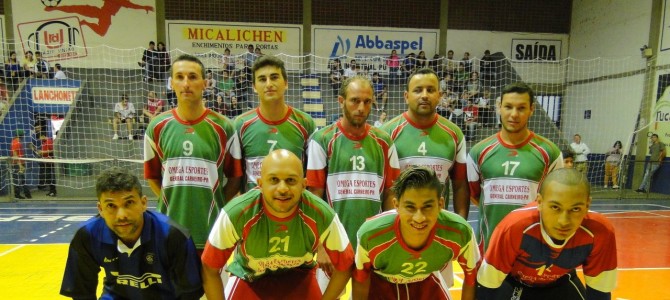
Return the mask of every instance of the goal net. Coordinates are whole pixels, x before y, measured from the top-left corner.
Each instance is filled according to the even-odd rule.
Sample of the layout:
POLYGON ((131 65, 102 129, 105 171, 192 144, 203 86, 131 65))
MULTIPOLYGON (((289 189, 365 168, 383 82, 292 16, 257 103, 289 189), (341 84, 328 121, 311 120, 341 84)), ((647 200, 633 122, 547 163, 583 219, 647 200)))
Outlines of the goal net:
MULTIPOLYGON (((471 115, 463 110, 469 101, 479 106, 477 124, 468 147, 499 130, 494 101, 504 85, 522 80, 534 88, 538 105, 530 124, 531 130, 552 140, 563 150, 568 150, 574 134, 579 134, 591 150, 588 174, 595 190, 603 186, 606 153, 617 140, 622 141, 624 155, 634 154, 635 133, 650 123, 649 108, 642 105, 645 91, 655 81, 646 79, 645 60, 638 57, 606 59, 515 62, 501 53, 493 53, 487 57, 473 57, 467 61, 400 57, 400 68, 388 68, 386 56, 342 57, 327 57, 278 55, 287 65, 289 86, 286 97, 288 103, 311 114, 319 127, 337 121, 341 113, 337 100, 339 82, 347 69, 379 80, 376 104, 367 121, 373 125, 384 111, 388 120, 406 110, 403 94, 406 87, 406 79, 412 69, 424 65, 433 68, 445 80, 444 87, 448 89, 438 111, 462 126, 471 115)), ((184 52, 171 48, 162 58, 142 65, 143 48, 123 49, 102 46, 82 49, 95 64, 90 66, 68 66, 68 60, 48 62, 51 68, 60 63, 68 79, 56 81, 53 69, 42 78, 35 78, 21 70, 15 78, 5 71, 4 83, 7 93, 2 102, 0 125, 1 160, 0 165, 0 194, 11 196, 13 178, 11 152, 12 139, 20 130, 24 133, 19 138, 24 154, 27 184, 33 189, 44 186, 44 163, 55 164, 55 175, 60 197, 79 197, 82 189, 94 187, 95 177, 101 170, 111 166, 120 166, 132 169, 138 175, 143 174, 143 131, 148 120, 142 116, 150 97, 162 99, 164 111, 176 104, 176 98, 167 87, 169 60, 184 52), (121 122, 114 131, 114 106, 125 96, 134 107, 133 126, 121 122), (54 149, 53 158, 44 158, 39 152, 43 143, 40 133, 53 138, 54 149)), ((246 53, 233 53, 226 57, 223 51, 198 54, 217 83, 216 88, 206 94, 206 106, 213 107, 219 95, 229 108, 234 100, 244 110, 255 107, 259 101, 252 88, 246 53)), ((624 159, 619 170, 620 186, 630 186, 629 169, 624 159)), ((5 51, 5 70, 10 70, 9 51, 5 51)), ((17 60, 20 64, 25 54, 18 50, 17 60)))

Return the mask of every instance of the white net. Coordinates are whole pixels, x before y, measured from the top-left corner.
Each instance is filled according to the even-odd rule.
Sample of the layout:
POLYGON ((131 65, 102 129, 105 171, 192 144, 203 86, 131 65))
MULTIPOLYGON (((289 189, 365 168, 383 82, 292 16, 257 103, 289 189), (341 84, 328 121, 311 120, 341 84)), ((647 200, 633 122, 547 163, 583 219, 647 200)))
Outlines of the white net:
MULTIPOLYGON (((340 114, 337 102, 338 82, 352 71, 380 79, 377 103, 368 120, 372 125, 384 110, 388 120, 406 110, 403 95, 408 74, 422 64, 435 69, 445 81, 442 85, 449 89, 439 109, 440 113, 462 126, 469 113, 465 109, 468 97, 478 107, 478 122, 469 146, 498 131, 494 102, 504 85, 521 80, 535 88, 539 105, 531 121, 530 129, 551 139, 562 149, 567 150, 574 134, 579 133, 590 149, 589 178, 595 186, 603 186, 605 154, 617 139, 623 142, 623 154, 631 154, 636 131, 645 125, 647 116, 640 117, 642 99, 649 83, 645 78, 645 61, 639 58, 578 60, 570 59, 553 62, 514 62, 498 52, 484 58, 475 57, 466 62, 441 58, 421 60, 400 58, 398 68, 388 66, 388 57, 343 57, 335 58, 308 56, 300 57, 281 55, 287 66, 289 87, 286 97, 287 103, 311 113, 320 127, 336 120, 340 114), (356 60, 358 67, 351 69, 351 59, 356 60), (476 72, 480 80, 471 80, 476 72)), ((64 60, 48 62, 52 68, 57 63, 62 65, 68 80, 29 78, 23 71, 14 79, 5 71, 8 94, 0 119, 0 140, 3 160, 0 193, 9 195, 12 185, 11 139, 19 128, 25 133, 21 140, 27 162, 26 181, 31 190, 46 184, 40 162, 55 163, 55 182, 61 197, 75 197, 82 188, 91 188, 99 171, 112 165, 126 166, 142 174, 143 148, 143 130, 148 120, 143 117, 144 110, 151 108, 148 98, 162 99, 164 111, 168 109, 177 101, 167 88, 169 57, 177 57, 182 51, 170 50, 142 63, 144 49, 118 49, 102 46, 78 50, 87 52, 87 59, 75 63, 64 60), (114 108, 125 94, 134 107, 133 126, 121 122, 114 131, 114 108), (30 146, 40 151, 39 132, 51 137, 56 130, 53 158, 45 159, 30 146)), ((226 104, 226 113, 231 117, 256 105, 258 101, 250 83, 251 77, 247 54, 234 53, 227 57, 223 51, 199 55, 217 83, 206 93, 207 105, 213 107, 219 95, 226 104), (231 110, 233 101, 238 103, 240 110, 231 110)), ((11 69, 8 54, 4 59, 6 71, 11 69)), ((620 174, 627 174, 627 164, 621 163, 620 174)), ((17 50, 19 65, 25 53, 17 50)), ((47 78, 55 74, 51 71, 47 78)))

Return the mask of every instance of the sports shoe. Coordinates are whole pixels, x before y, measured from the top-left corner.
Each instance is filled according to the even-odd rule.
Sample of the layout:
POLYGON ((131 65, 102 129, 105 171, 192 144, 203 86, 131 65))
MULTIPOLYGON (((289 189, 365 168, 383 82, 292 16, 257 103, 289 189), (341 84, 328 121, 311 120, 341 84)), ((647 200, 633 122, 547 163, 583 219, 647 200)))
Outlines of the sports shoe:
POLYGON ((113 140, 117 140, 119 137, 117 136, 119 135, 115 133, 112 138, 113 140))
POLYGON ((618 189, 621 188, 617 185, 614 185, 613 184, 612 189, 618 189))
POLYGON ((15 195, 15 197, 13 198, 20 199, 24 199, 26 198, 21 195, 15 195))
POLYGON ((27 193, 29 194, 25 194, 25 197, 28 199, 32 199, 32 198, 31 194, 27 193))
POLYGON ((46 194, 46 196, 52 197, 56 197, 56 193, 54 192, 48 192, 50 193, 46 194))
POLYGON ((635 191, 635 192, 640 193, 645 193, 647 192, 643 189, 639 188, 636 190, 635 191))

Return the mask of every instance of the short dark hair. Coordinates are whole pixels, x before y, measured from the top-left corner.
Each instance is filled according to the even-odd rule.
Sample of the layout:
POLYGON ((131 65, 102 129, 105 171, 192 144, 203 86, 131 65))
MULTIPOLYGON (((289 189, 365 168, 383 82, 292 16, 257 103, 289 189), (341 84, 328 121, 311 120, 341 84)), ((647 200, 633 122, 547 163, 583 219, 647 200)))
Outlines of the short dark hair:
POLYGON ((442 193, 442 185, 434 170, 428 168, 423 166, 413 166, 402 171, 395 181, 391 189, 394 193, 396 198, 400 199, 406 190, 411 188, 416 189, 425 188, 434 190, 439 198, 442 193))
POLYGON ((374 88, 373 87, 372 83, 368 77, 360 75, 356 75, 348 78, 344 80, 340 88, 339 93, 338 95, 346 99, 348 88, 351 83, 355 81, 361 81, 368 85, 372 90, 374 88))
POLYGON ((563 159, 572 158, 574 159, 574 155, 575 155, 573 151, 571 150, 566 150, 562 151, 562 153, 563 159))
POLYGON ((651 137, 654 137, 659 138, 658 134, 654 133, 654 135, 653 133, 651 137))
POLYGON ((439 81, 440 79, 438 75, 433 69, 429 68, 421 68, 419 69, 418 69, 411 74, 407 80, 406 89, 406 91, 409 91, 409 84, 414 76, 417 75, 427 75, 431 74, 435 76, 438 81, 438 89, 439 87, 439 81))
POLYGON ((530 105, 534 105, 535 95, 535 94, 531 87, 526 84, 527 83, 521 82, 515 82, 504 87, 501 93, 501 105, 505 94, 515 93, 522 94, 528 94, 530 99, 530 105))
POLYGON ((204 65, 200 59, 195 56, 188 54, 183 54, 179 56, 172 62, 171 69, 171 74, 172 76, 173 67, 177 62, 182 61, 187 61, 194 62, 200 65, 201 69, 201 77, 204 78, 205 76, 205 69, 204 65))
POLYGON ((252 69, 253 83, 255 83, 256 78, 255 74, 258 69, 268 66, 276 67, 280 69, 284 80, 288 81, 287 73, 284 62, 280 59, 274 56, 270 55, 264 55, 257 59, 254 63, 252 69))
POLYGON ((150 45, 155 45, 155 42, 154 41, 150 41, 149 44, 150 45))
POLYGON ((99 200, 103 192, 131 191, 135 188, 138 192, 140 197, 142 196, 142 187, 138 177, 130 173, 130 171, 126 168, 116 167, 112 167, 103 171, 98 177, 96 181, 96 192, 98 200, 99 200))
POLYGON ((561 168, 554 170, 547 175, 542 182, 540 189, 540 194, 544 196, 544 192, 547 186, 553 182, 557 182, 566 185, 573 186, 580 185, 584 188, 587 195, 590 195, 590 184, 588 178, 584 174, 577 170, 573 168, 561 168))
POLYGON ((56 69, 60 70, 61 68, 61 64, 59 63, 57 63, 54 65, 56 69))

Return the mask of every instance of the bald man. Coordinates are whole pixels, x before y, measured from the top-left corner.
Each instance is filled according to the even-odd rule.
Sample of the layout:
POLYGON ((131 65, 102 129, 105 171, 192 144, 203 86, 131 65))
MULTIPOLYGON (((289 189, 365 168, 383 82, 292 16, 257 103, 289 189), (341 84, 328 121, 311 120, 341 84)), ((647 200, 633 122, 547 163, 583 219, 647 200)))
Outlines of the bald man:
POLYGON ((565 169, 554 170, 544 179, 536 202, 508 214, 495 229, 477 276, 477 296, 481 299, 610 299, 612 291, 616 285, 617 255, 614 229, 611 223, 602 215, 588 210, 591 202, 590 187, 587 177, 575 169, 565 169), (586 287, 577 276, 575 270, 580 265, 583 269, 586 287))
POLYGON ((346 233, 336 214, 328 204, 305 189, 304 176, 301 160, 289 150, 281 149, 272 152, 263 159, 258 187, 234 199, 223 208, 210 234, 202 256, 204 288, 208 299, 224 299, 223 283, 219 275, 232 253, 235 252, 234 260, 225 269, 232 274, 225 288, 225 299, 337 299, 350 277, 354 254, 346 233), (314 257, 319 244, 324 247, 334 266, 332 277, 323 295, 316 279, 316 264, 314 257))

